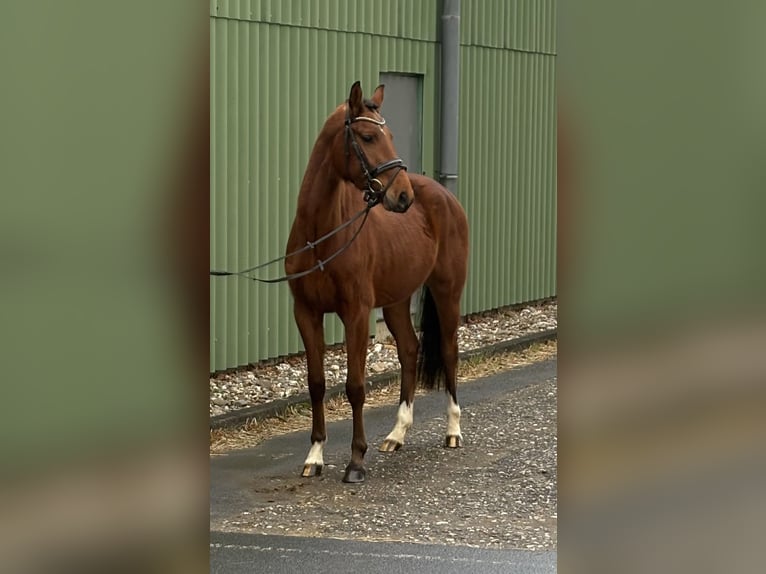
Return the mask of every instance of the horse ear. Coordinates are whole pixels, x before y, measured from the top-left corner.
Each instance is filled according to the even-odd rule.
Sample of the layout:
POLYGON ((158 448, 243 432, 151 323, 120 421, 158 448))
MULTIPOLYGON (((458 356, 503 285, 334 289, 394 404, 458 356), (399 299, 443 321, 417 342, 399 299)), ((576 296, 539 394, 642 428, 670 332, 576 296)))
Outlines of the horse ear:
POLYGON ((363 96, 360 81, 357 81, 352 85, 349 96, 348 101, 349 108, 352 116, 359 116, 362 112, 362 104, 363 96))
POLYGON ((378 108, 381 108, 384 97, 384 84, 380 84, 375 90, 370 100, 376 104, 378 108))

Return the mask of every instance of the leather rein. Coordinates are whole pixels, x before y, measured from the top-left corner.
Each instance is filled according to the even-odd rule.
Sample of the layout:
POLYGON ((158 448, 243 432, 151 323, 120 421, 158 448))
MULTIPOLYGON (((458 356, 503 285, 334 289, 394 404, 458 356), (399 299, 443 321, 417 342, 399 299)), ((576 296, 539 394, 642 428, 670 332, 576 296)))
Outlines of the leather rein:
POLYGON ((336 227, 315 241, 309 241, 301 248, 285 255, 247 269, 235 272, 211 270, 210 276, 237 276, 264 283, 277 283, 303 277, 317 270, 323 271, 326 265, 346 250, 358 236, 365 224, 370 210, 382 201, 383 197, 400 171, 408 169, 402 159, 398 157, 381 163, 371 168, 368 160, 357 140, 355 132, 352 128, 352 124, 361 121, 367 121, 382 127, 386 123, 384 117, 379 120, 363 116, 351 118, 349 106, 347 107, 344 125, 345 152, 347 166, 350 153, 349 148, 353 149, 359 161, 366 180, 367 187, 364 191, 364 199, 367 204, 365 208, 358 212, 350 219, 336 227), (257 270, 314 248, 350 225, 363 215, 363 220, 352 236, 346 243, 324 260, 318 260, 316 264, 309 269, 272 279, 266 279, 248 276, 248 273, 257 270), (397 169, 396 173, 389 179, 388 184, 384 186, 377 176, 392 169, 397 169))

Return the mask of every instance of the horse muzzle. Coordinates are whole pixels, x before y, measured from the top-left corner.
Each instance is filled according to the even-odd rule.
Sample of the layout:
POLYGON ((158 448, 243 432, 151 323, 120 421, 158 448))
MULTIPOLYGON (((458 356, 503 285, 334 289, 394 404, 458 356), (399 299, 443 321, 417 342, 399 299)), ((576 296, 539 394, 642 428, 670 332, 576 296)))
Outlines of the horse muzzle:
POLYGON ((386 210, 398 213, 403 213, 407 211, 415 198, 405 190, 403 190, 392 200, 388 192, 383 198, 382 204, 386 210))

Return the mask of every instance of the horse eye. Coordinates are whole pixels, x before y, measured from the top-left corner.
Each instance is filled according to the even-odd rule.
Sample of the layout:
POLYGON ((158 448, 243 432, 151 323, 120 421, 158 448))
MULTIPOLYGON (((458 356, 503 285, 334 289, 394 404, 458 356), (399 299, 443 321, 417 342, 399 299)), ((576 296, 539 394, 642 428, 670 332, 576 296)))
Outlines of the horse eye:
POLYGON ((373 141, 373 136, 369 134, 362 134, 361 137, 363 141, 368 142, 368 143, 373 141))

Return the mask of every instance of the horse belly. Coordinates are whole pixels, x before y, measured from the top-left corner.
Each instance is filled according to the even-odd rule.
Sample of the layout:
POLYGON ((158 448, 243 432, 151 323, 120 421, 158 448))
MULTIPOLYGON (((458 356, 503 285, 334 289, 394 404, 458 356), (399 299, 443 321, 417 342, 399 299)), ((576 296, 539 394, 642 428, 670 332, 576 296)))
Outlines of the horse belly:
POLYGON ((397 303, 408 298, 426 281, 432 270, 436 258, 435 253, 430 259, 422 256, 412 258, 397 265, 390 265, 382 266, 376 270, 374 287, 375 295, 375 307, 383 307, 397 303))

